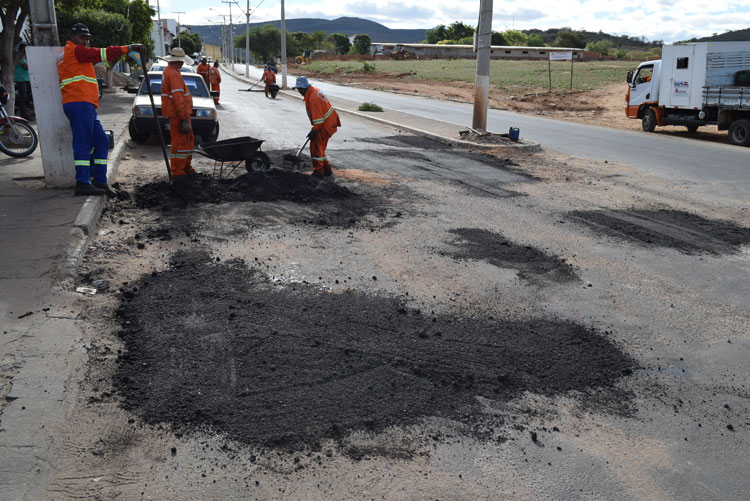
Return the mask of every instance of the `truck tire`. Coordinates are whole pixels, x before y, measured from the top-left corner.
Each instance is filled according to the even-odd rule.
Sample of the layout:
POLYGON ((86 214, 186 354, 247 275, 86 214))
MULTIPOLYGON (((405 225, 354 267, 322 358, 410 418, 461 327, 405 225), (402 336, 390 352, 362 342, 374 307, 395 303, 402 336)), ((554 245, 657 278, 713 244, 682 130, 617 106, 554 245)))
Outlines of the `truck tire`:
POLYGON ((644 112, 642 119, 642 129, 647 132, 653 132, 657 124, 656 113, 650 108, 644 112))
POLYGON ((128 128, 129 134, 133 141, 139 144, 145 144, 148 140, 150 136, 148 133, 142 133, 138 131, 135 127, 134 121, 132 117, 131 117, 128 128))
POLYGON ((728 132, 730 142, 735 145, 742 146, 750 146, 750 120, 744 119, 734 121, 730 126, 728 132))
POLYGON ((688 125, 687 127, 686 125, 688 133, 696 133, 699 127, 698 125, 688 125))

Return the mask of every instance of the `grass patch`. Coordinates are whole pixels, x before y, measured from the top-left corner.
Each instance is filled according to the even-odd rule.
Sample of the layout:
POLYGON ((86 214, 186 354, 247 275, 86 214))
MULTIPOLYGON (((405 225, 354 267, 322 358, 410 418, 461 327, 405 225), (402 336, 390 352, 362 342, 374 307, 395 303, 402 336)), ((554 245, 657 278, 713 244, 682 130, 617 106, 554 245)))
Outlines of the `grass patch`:
POLYGON ((368 111, 381 112, 384 110, 380 106, 374 103, 366 102, 360 105, 358 109, 360 111, 368 111))
MULTIPOLYGON (((373 74, 386 73, 393 75, 402 75, 409 72, 416 79, 450 82, 456 81, 473 84, 475 80, 476 61, 467 59, 441 60, 414 60, 398 61, 386 60, 378 61, 376 69, 374 64, 358 61, 317 61, 308 66, 308 70, 322 76, 338 71, 348 73, 367 71, 373 74), (371 70, 362 70, 368 66, 372 66, 371 70)), ((508 61, 492 60, 490 72, 490 84, 498 89, 514 92, 525 92, 549 89, 548 61, 508 61)), ((627 70, 638 65, 637 61, 606 61, 575 62, 573 72, 573 90, 594 90, 615 83, 624 83, 627 70)), ((558 89, 567 90, 570 85, 570 62, 560 61, 553 61, 551 65, 553 90, 558 89)))

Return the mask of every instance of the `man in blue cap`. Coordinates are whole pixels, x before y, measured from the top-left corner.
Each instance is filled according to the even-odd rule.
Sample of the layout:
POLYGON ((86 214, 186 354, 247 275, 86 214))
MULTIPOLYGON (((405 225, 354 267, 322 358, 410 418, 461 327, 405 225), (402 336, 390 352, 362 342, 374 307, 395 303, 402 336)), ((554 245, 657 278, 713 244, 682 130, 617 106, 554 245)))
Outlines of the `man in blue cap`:
POLYGON ((312 125, 311 129, 307 136, 310 140, 310 151, 313 167, 313 177, 333 176, 332 169, 326 155, 326 150, 329 139, 341 125, 339 117, 326 96, 318 88, 311 86, 307 78, 303 76, 297 78, 294 88, 303 96, 308 116, 312 125))
POLYGON ((78 23, 73 26, 70 39, 57 56, 57 64, 64 112, 71 124, 76 175, 75 195, 105 195, 115 198, 116 194, 107 184, 107 161, 109 141, 97 116, 98 98, 98 84, 93 65, 102 61, 108 66, 110 61, 115 61, 125 54, 136 51, 145 54, 146 46, 139 44, 94 48, 89 47, 90 32, 84 24, 78 23), (93 172, 93 184, 89 178, 93 172))

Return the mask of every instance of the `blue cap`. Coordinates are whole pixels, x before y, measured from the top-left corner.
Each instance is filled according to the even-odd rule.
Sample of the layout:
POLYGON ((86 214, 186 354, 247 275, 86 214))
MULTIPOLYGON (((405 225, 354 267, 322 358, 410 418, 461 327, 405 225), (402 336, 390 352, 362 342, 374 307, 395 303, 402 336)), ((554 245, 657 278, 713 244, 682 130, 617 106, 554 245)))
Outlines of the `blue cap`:
POLYGON ((301 76, 296 79, 296 82, 293 88, 294 89, 299 89, 297 88, 305 89, 311 87, 311 85, 308 80, 306 76, 301 76))

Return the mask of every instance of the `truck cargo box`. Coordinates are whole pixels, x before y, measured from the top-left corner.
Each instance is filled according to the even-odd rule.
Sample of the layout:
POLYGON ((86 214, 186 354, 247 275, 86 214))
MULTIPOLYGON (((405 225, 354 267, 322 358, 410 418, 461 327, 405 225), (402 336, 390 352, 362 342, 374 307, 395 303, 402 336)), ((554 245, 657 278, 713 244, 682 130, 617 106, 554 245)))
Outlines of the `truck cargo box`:
MULTIPOLYGON (((701 42, 688 44, 666 45, 662 47, 662 65, 659 92, 659 104, 668 108, 701 109, 704 101, 704 87, 734 86, 738 72, 750 70, 750 42, 701 42)), ((736 96, 737 100, 747 101, 747 96, 736 96)))

